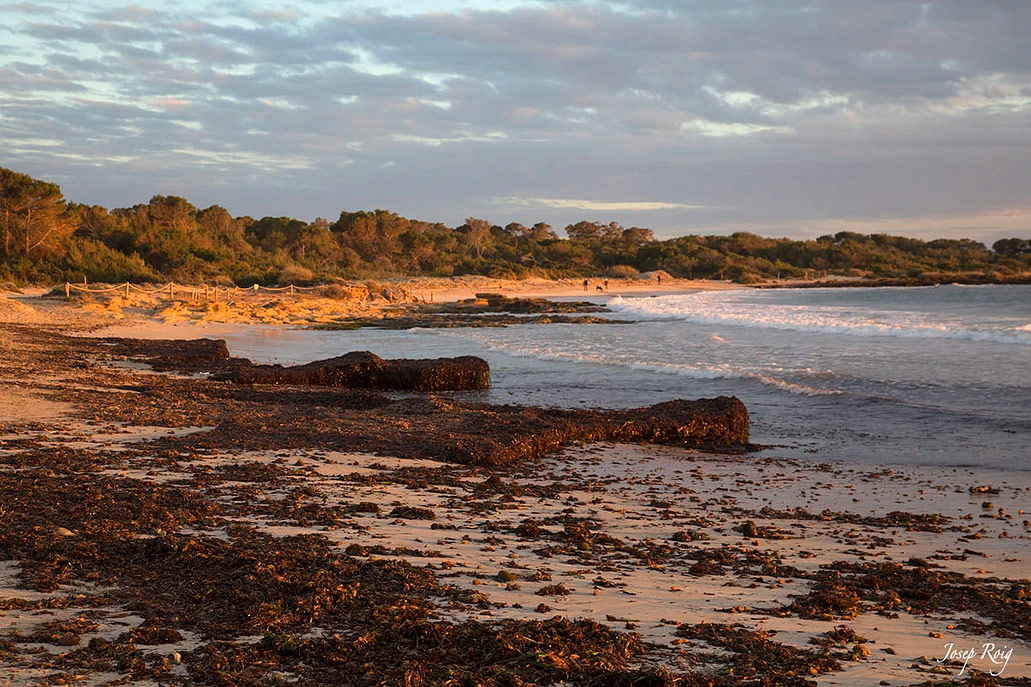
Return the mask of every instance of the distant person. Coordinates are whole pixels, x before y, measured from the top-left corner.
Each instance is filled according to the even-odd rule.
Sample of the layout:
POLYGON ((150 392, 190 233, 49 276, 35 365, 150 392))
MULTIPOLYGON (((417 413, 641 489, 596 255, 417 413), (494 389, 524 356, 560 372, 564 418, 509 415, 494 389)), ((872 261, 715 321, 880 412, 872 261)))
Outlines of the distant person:
POLYGON ((608 279, 606 278, 603 283, 604 287, 604 291, 605 289, 607 292, 608 284, 608 279))
POLYGON ((589 284, 589 280, 585 279, 584 278, 583 285, 584 292, 588 291, 589 284))
POLYGON ((657 274, 657 281, 659 285, 661 285, 662 279, 662 277, 660 273, 658 276, 657 274))

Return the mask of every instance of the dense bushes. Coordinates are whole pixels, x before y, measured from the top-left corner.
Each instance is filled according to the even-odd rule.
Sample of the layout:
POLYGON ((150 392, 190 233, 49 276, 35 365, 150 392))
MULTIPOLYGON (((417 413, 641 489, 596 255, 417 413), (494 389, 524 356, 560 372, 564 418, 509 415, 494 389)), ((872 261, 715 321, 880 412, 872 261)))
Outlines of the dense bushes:
POLYGON ((93 281, 135 281, 226 282, 240 285, 319 282, 417 275, 438 276, 483 275, 499 278, 610 276, 630 279, 641 273, 662 270, 675 277, 729 279, 750 284, 770 279, 838 274, 846 276, 933 280, 971 272, 980 279, 1001 280, 1031 270, 1031 239, 1002 239, 990 249, 978 241, 944 239, 927 242, 905 237, 844 232, 811 240, 772 239, 742 232, 724 236, 685 236, 658 242, 649 229, 583 221, 565 227, 569 239, 560 239, 547 224, 497 226, 473 217, 457 227, 408 219, 386 210, 342 212, 335 223, 319 217, 310 223, 287 217, 233 217, 219 205, 200 210, 181 197, 155 195, 148 203, 114 210, 79 204, 66 205, 56 185, 0 168, 0 281, 28 282, 93 281))

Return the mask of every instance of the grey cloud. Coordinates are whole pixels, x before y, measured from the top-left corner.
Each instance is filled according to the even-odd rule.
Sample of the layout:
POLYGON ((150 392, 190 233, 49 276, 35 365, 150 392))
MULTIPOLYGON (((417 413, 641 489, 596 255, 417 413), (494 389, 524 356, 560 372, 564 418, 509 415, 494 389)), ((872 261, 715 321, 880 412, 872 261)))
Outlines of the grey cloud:
POLYGON ((0 67, 0 88, 5 91, 13 92, 34 92, 39 91, 62 92, 79 92, 84 91, 85 87, 73 80, 66 77, 64 73, 59 70, 39 67, 35 65, 20 63, 15 63, 6 68, 0 67))
POLYGON ((130 7, 62 17, 61 23, 42 22, 28 9, 5 10, 24 17, 17 31, 37 45, 43 66, 16 52, 0 55, 4 134, 18 145, 6 164, 61 174, 69 196, 114 205, 145 200, 149 193, 180 193, 200 204, 220 203, 246 214, 332 215, 343 207, 385 207, 428 219, 459 222, 471 212, 502 220, 571 221, 570 210, 535 207, 536 219, 490 200, 507 197, 617 198, 710 206, 687 214, 673 209, 646 214, 660 231, 762 220, 787 223, 818 217, 895 217, 918 213, 963 213, 1026 202, 1021 182, 1031 174, 1031 108, 1012 98, 1030 96, 1031 51, 1020 32, 1031 24, 1031 3, 886 0, 824 2, 705 0, 690 3, 638 0, 617 5, 581 3, 403 16, 373 10, 320 18, 259 15, 222 1, 191 17, 176 11, 130 7), (83 44, 101 50, 102 56, 78 52, 83 44), (63 141, 59 149, 32 140, 63 141))
POLYGON ((251 62, 251 57, 245 52, 218 42, 196 38, 168 40, 164 45, 167 54, 194 59, 208 64, 223 65, 232 65, 247 64, 251 62))
POLYGON ((41 15, 52 14, 57 11, 55 7, 31 3, 9 3, 0 5, 0 11, 9 12, 13 14, 36 15, 41 15))
POLYGON ((89 13, 89 16, 103 21, 132 23, 135 22, 145 23, 150 22, 164 14, 161 11, 135 4, 115 8, 99 10, 89 13))

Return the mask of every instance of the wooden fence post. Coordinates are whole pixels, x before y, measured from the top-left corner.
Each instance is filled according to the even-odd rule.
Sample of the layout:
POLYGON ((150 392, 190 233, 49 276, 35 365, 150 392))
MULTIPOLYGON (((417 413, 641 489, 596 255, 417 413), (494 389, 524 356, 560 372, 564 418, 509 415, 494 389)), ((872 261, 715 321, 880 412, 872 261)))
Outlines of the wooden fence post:
POLYGON ((128 281, 127 281, 124 286, 125 290, 125 297, 127 298, 129 297, 129 293, 130 285, 128 281))
POLYGON ((70 299, 70 283, 66 282, 65 291, 66 295, 66 299, 70 299))

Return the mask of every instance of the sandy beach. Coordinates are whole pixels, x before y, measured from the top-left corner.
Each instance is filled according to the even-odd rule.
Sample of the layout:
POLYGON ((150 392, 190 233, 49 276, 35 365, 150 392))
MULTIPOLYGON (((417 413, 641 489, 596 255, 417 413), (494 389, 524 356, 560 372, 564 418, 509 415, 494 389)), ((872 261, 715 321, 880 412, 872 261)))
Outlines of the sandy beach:
MULTIPOLYGON (((120 320, 107 311, 29 299, 0 307, 0 685, 85 684, 279 685, 385 684, 916 685, 961 682, 976 673, 983 684, 1024 684, 1031 675, 1031 604, 1029 590, 1031 479, 1026 472, 820 463, 788 454, 759 458, 635 440, 540 439, 563 429, 561 414, 467 405, 443 398, 394 398, 367 391, 234 384, 206 379, 215 364, 190 342, 134 341, 218 335, 246 323, 176 320, 127 304, 120 320), (539 446, 521 459, 494 460, 516 445, 539 446), (974 651, 962 676, 960 652, 974 651)), ((496 287, 507 296, 576 296, 575 285, 520 291, 496 287)), ((487 286, 434 291, 434 302, 464 300, 487 286)), ((586 427, 587 414, 567 421, 586 427)))
MULTIPOLYGON (((170 290, 167 285, 144 286, 123 291, 119 285, 96 284, 85 286, 76 285, 71 289, 72 300, 78 307, 67 311, 66 317, 100 316, 98 321, 221 324, 257 324, 297 326, 329 325, 361 319, 393 318, 413 312, 434 312, 447 305, 462 301, 476 302, 479 295, 493 294, 512 299, 595 299, 623 295, 643 296, 746 288, 739 284, 720 281, 672 279, 589 279, 587 289, 579 279, 550 280, 544 279, 506 280, 475 276, 453 278, 418 277, 404 280, 372 281, 299 289, 292 295, 282 287, 269 290, 183 286, 170 290)), ((20 295, 6 307, 13 310, 23 301, 46 311, 60 310, 61 297, 43 298, 43 290, 35 289, 20 295)), ((15 315, 23 319, 40 319, 23 308, 15 315)))
POLYGON ((455 301, 472 298, 479 292, 494 291, 510 297, 563 298, 604 295, 636 295, 747 288, 729 281, 674 279, 667 276, 660 281, 653 278, 643 279, 609 279, 602 277, 590 278, 585 289, 582 279, 547 280, 543 279, 511 280, 498 280, 482 277, 465 277, 457 279, 443 279, 423 278, 412 280, 408 288, 420 297, 441 302, 455 301))

